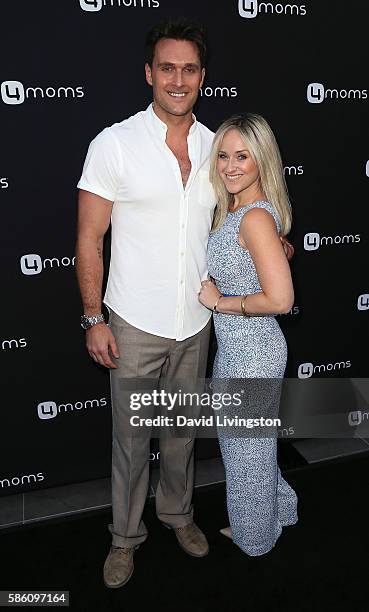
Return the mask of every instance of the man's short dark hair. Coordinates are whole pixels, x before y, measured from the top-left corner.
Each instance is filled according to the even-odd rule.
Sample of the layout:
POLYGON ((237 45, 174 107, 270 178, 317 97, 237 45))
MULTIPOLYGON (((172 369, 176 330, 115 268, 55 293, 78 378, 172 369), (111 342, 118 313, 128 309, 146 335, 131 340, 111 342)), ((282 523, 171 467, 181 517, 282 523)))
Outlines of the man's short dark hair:
POLYGON ((192 42, 197 46, 200 58, 201 68, 205 66, 207 50, 205 36, 205 30, 203 26, 186 18, 169 19, 153 27, 147 34, 145 44, 145 62, 152 66, 156 44, 163 38, 179 40, 184 40, 192 42))

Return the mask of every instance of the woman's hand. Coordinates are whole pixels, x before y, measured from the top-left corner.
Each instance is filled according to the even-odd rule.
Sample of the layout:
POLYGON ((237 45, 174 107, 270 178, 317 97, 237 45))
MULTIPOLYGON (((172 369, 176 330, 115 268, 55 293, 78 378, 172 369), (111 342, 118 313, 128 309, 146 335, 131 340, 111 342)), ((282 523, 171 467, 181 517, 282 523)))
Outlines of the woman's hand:
POLYGON ((201 288, 198 294, 198 298, 201 304, 202 304, 207 308, 213 310, 215 304, 219 297, 222 295, 213 282, 209 280, 206 280, 201 282, 201 288))

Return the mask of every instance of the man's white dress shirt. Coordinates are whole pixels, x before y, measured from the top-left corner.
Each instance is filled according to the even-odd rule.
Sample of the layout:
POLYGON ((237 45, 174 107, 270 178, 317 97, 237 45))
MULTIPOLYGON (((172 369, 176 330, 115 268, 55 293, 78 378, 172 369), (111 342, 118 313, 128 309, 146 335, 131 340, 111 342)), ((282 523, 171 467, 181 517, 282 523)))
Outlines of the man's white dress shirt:
POLYGON ((211 316, 211 312, 198 302, 198 293, 202 280, 207 278, 206 250, 215 204, 215 196, 209 181, 209 155, 214 133, 194 118, 188 136, 188 151, 192 166, 190 175, 184 189, 178 161, 165 142, 168 127, 157 116, 151 104, 148 108, 123 121, 106 128, 97 135, 89 146, 78 188, 94 193, 113 202, 111 220, 112 234, 110 267, 104 303, 129 323, 139 329, 159 336, 180 340, 188 338, 203 329, 211 316))

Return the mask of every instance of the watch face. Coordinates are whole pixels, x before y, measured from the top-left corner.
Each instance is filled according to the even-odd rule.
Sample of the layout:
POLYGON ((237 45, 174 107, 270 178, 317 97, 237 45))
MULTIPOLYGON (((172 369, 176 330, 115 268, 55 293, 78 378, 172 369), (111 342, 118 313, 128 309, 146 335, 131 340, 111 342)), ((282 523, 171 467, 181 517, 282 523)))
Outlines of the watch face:
POLYGON ((89 328, 91 325, 89 321, 87 316, 82 316, 81 319, 81 325, 83 329, 89 329, 89 328))

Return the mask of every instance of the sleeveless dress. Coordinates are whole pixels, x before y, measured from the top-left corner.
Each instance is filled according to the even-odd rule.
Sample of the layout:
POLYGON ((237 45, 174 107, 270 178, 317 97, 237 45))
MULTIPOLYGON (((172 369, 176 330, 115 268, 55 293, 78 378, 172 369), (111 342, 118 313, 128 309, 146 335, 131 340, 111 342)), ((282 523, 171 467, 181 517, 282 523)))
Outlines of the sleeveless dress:
MULTIPOLYGON (((283 477, 277 463, 277 437, 235 437, 225 436, 222 429, 218 427, 219 442, 226 475, 227 506, 233 540, 247 555, 258 556, 266 553, 274 546, 282 531, 283 526, 297 523, 297 495, 283 477)), ((270 315, 248 317, 218 313, 214 313, 213 318, 218 347, 213 368, 213 379, 252 378, 258 379, 273 378, 283 378, 287 359, 287 348, 284 336, 274 316, 270 315)), ((269 202, 258 201, 228 213, 223 226, 209 236, 207 252, 209 273, 221 293, 229 295, 246 295, 262 291, 250 252, 242 248, 238 241, 240 223, 244 215, 253 208, 263 208, 273 216, 279 234, 281 226, 278 214, 269 202)))

